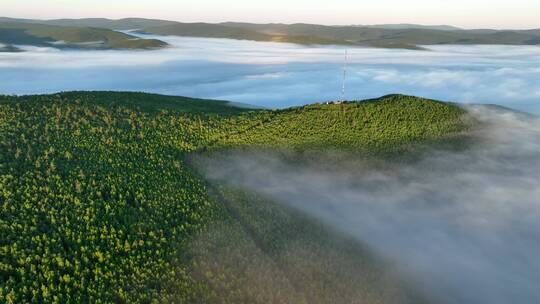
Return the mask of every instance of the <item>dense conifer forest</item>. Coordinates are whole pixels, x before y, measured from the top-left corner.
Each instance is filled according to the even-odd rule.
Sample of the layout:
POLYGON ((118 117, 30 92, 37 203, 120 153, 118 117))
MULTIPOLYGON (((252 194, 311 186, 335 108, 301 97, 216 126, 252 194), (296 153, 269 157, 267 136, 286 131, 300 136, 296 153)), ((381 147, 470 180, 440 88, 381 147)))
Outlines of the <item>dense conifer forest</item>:
POLYGON ((465 110, 450 104, 408 96, 394 95, 374 100, 333 104, 317 104, 282 110, 268 110, 239 108, 222 101, 210 101, 137 93, 93 92, 73 92, 47 95, 0 98, 0 303, 11 303, 348 303, 360 297, 386 303, 420 303, 422 299, 367 248, 334 233, 315 221, 264 198, 206 180, 193 167, 190 160, 193 155, 236 149, 285 149, 299 152, 326 149, 344 150, 364 155, 398 155, 419 144, 450 141, 467 135, 472 126, 465 110))

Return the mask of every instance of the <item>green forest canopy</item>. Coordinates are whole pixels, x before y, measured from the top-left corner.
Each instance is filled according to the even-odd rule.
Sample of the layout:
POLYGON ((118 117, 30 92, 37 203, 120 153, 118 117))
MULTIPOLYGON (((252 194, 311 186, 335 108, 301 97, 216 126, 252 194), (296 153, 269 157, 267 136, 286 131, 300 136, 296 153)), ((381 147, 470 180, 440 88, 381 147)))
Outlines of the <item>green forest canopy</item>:
POLYGON ((305 303, 341 301, 346 302, 359 296, 376 301, 386 301, 388 297, 399 297, 404 304, 421 302, 415 293, 383 270, 380 262, 368 250, 344 241, 302 216, 239 191, 209 184, 190 166, 189 155, 210 150, 237 149, 291 149, 299 151, 333 148, 371 154, 395 152, 414 144, 455 138, 466 133, 472 126, 464 110, 454 105, 415 97, 392 95, 375 100, 342 104, 317 104, 282 110, 251 110, 234 107, 224 101, 210 101, 137 93, 93 92, 73 92, 58 94, 0 98, 0 302, 11 303, 112 303, 190 302, 215 303, 255 303, 282 302, 305 303), (292 238, 311 251, 289 254, 283 244, 292 238))

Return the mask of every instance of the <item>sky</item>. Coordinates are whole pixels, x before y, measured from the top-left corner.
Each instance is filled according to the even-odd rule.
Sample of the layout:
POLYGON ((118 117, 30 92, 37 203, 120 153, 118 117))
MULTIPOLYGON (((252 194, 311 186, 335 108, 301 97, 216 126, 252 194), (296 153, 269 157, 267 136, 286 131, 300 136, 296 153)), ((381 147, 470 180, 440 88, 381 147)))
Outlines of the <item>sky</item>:
POLYGON ((298 22, 341 25, 355 24, 410 23, 433 25, 446 24, 469 28, 523 29, 528 28, 540 28, 540 1, 536 0, 405 0, 383 0, 369 1, 347 0, 256 0, 114 0, 0 0, 0 15, 9 17, 36 18, 40 19, 96 17, 116 18, 135 17, 156 18, 189 22, 211 22, 238 21, 266 23, 271 22, 294 23, 298 22))

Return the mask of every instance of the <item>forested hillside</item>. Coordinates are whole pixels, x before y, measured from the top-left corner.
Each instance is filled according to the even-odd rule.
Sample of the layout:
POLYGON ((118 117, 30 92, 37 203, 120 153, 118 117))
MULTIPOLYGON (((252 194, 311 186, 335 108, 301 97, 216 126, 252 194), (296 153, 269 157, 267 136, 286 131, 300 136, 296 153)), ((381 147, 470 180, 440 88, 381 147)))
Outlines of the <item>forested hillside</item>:
POLYGON ((286 302, 291 303, 349 303, 359 297, 371 303, 418 303, 424 300, 367 248, 332 232, 310 219, 255 195, 217 185, 202 178, 189 163, 190 154, 228 149, 291 149, 296 150, 341 149, 369 154, 397 151, 414 144, 454 138, 467 133, 471 126, 465 111, 453 105, 425 99, 397 95, 371 101, 326 105, 315 105, 283 110, 250 110, 231 107, 228 103, 134 93, 76 92, 51 95, 0 98, 0 303, 157 303, 161 302, 240 303, 286 302))
MULTIPOLYGON (((0 43, 13 47, 12 45, 21 45, 44 46, 60 48, 91 49, 154 49, 163 47, 167 45, 166 43, 155 39, 141 39, 137 37, 123 33, 107 29, 87 27, 72 27, 48 25, 34 23, 0 22, 0 43)), ((16 51, 16 49, 7 49, 4 51, 16 51)))
MULTIPOLYGON (((113 38, 120 48, 145 48, 162 46, 163 42, 155 40, 126 41, 121 38, 121 33, 115 33, 110 30, 137 30, 141 33, 160 35, 171 35, 192 37, 223 38, 262 41, 285 42, 309 45, 314 44, 354 45, 368 47, 415 49, 423 49, 422 45, 438 45, 442 44, 455 45, 536 45, 540 44, 539 29, 529 30, 467 30, 449 26, 425 26, 412 24, 366 25, 335 26, 299 23, 293 24, 272 23, 268 24, 260 24, 236 22, 215 23, 185 23, 173 21, 138 18, 129 18, 116 20, 99 18, 43 20, 4 18, 0 17, 0 37, 7 34, 2 32, 2 27, 13 25, 35 36, 42 38, 44 33, 49 37, 59 40, 69 41, 66 37, 71 38, 76 31, 81 38, 81 33, 103 36, 105 34, 113 38), (100 33, 95 32, 102 28, 100 33)), ((11 32, 12 35, 21 33, 11 32)), ((94 41, 103 39, 85 40, 94 41)))
POLYGON ((400 151, 409 144, 430 141, 462 134, 469 124, 464 110, 444 103, 431 100, 400 95, 390 95, 374 100, 341 104, 317 104, 278 111, 253 113, 248 116, 249 120, 255 120, 254 123, 244 123, 245 116, 233 119, 232 129, 219 140, 220 146, 232 147, 285 148, 303 149, 332 147, 344 150, 368 153, 393 152, 400 151), (249 130, 239 131, 237 125, 249 125, 249 130))

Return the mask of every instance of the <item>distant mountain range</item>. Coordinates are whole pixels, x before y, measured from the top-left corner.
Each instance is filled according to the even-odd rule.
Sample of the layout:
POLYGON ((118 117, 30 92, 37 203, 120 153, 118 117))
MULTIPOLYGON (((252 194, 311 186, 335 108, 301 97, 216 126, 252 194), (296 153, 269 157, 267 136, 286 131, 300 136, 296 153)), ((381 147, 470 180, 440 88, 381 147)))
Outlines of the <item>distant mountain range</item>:
POLYGON ((116 20, 101 18, 68 19, 39 20, 31 19, 22 19, 16 18, 0 17, 0 23, 12 22, 19 23, 27 23, 74 27, 92 27, 109 29, 114 30, 123 30, 140 29, 149 27, 173 24, 178 22, 172 21, 138 18, 128 18, 116 20))
POLYGON ((276 42, 284 42, 311 45, 321 44, 350 45, 369 47, 414 49, 421 49, 423 45, 460 44, 540 45, 540 29, 530 30, 494 30, 488 29, 466 30, 446 25, 430 26, 411 24, 395 24, 332 26, 309 24, 261 24, 230 22, 217 24, 205 23, 184 23, 173 21, 137 18, 131 18, 115 20, 99 18, 42 20, 5 18, 0 17, 0 44, 4 44, 3 50, 15 50, 14 45, 24 44, 37 45, 58 45, 64 42, 64 47, 106 48, 115 49, 127 48, 132 49, 142 49, 163 47, 167 43, 152 39, 139 39, 131 35, 115 32, 119 30, 134 30, 138 33, 149 34, 209 38, 221 38, 276 42))
POLYGON ((462 30, 462 28, 446 25, 424 25, 414 24, 402 23, 400 24, 388 24, 366 25, 355 25, 358 27, 378 28, 385 29, 393 29, 397 30, 410 29, 419 29, 438 30, 453 31, 458 30, 462 30))

